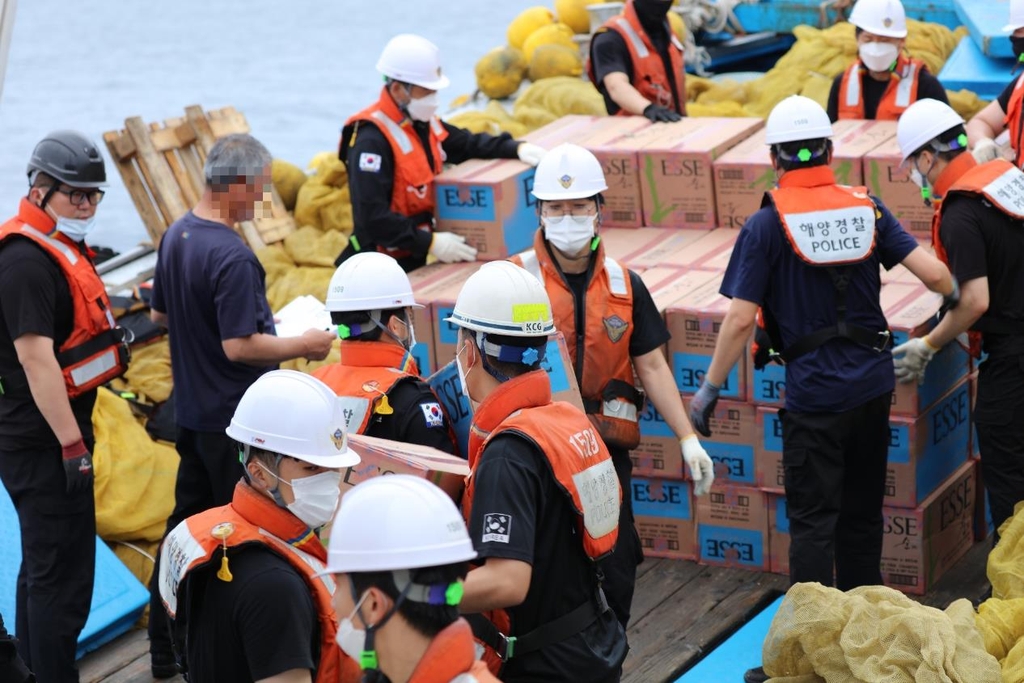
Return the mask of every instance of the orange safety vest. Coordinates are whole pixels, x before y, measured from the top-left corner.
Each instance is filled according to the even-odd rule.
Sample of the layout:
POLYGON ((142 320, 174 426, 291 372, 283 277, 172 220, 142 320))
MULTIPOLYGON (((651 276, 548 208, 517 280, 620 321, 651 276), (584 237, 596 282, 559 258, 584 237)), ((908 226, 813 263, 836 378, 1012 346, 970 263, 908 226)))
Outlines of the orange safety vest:
POLYGON ((341 362, 317 368, 312 374, 333 389, 343 402, 348 433, 364 434, 373 415, 378 414, 386 403, 384 399, 399 382, 419 378, 419 371, 414 359, 401 347, 381 341, 372 342, 343 340, 341 344, 341 362))
POLYGON ((565 335, 587 414, 608 446, 632 450, 640 443, 638 415, 643 409, 644 395, 636 389, 629 347, 633 326, 633 297, 631 281, 627 270, 606 254, 600 241, 593 257, 593 271, 587 287, 583 321, 583 335, 576 330, 576 308, 580 305, 548 249, 541 229, 535 235, 533 249, 509 258, 543 282, 551 302, 556 328, 565 335))
POLYGON ((1018 167, 1024 167, 1024 154, 1022 150, 1024 146, 1024 112, 1024 74, 1020 74, 1017 79, 1009 100, 1005 120, 1010 136, 1010 142, 1015 156, 1015 160, 1018 167))
POLYGON ((161 552, 159 572, 159 588, 162 602, 173 620, 180 614, 186 615, 190 605, 178 600, 179 595, 187 595, 187 580, 195 570, 219 565, 221 569, 210 580, 223 581, 222 572, 230 572, 230 558, 246 547, 256 545, 269 549, 288 562, 309 587, 317 613, 320 636, 320 660, 317 667, 315 683, 356 683, 362 677, 359 665, 340 650, 335 641, 338 623, 332 602, 335 584, 331 574, 317 576, 326 569, 326 549, 314 532, 291 513, 243 482, 238 482, 230 505, 211 509, 188 518, 167 535, 161 552))
MULTIPOLYGON (((669 41, 668 51, 675 84, 669 79, 661 56, 642 27, 634 7, 634 0, 628 0, 622 13, 605 22, 595 33, 611 30, 622 36, 629 52, 633 70, 632 85, 644 98, 655 104, 674 110, 682 115, 686 115, 686 101, 684 48, 666 19, 665 23, 669 41)), ((587 61, 588 77, 600 90, 604 85, 597 82, 591 59, 587 61)), ((617 115, 630 116, 630 112, 620 109, 617 115)))
MULTIPOLYGON (((926 65, 920 60, 909 58, 901 54, 898 58, 895 68, 890 74, 890 80, 878 104, 874 120, 898 120, 904 110, 917 100, 917 96, 921 71, 926 65)), ((871 77, 858 59, 844 73, 840 84, 838 110, 838 119, 865 119, 865 107, 862 89, 862 78, 871 77)))
POLYGON ((472 631, 467 621, 460 618, 437 634, 433 639, 411 675, 408 683, 499 683, 498 679, 492 674, 484 662, 477 660, 472 631))
MULTIPOLYGON (((944 199, 951 194, 965 194, 981 197, 1007 216, 1018 221, 1024 221, 1024 172, 1005 159, 996 159, 979 165, 970 153, 962 153, 948 164, 935 183, 936 204, 932 222, 932 239, 936 255, 944 264, 949 264, 948 254, 941 241, 940 230, 944 199)), ((980 358, 982 347, 982 332, 968 331, 968 351, 974 358, 980 358)), ((991 319, 992 326, 998 326, 999 320, 991 319)), ((1018 327, 1024 323, 1017 323, 1018 327)))
MULTIPOLYGON (((104 284, 97 273, 89 255, 83 252, 78 244, 61 233, 54 230, 56 223, 47 213, 26 198, 22 198, 17 216, 0 226, 0 245, 13 237, 29 239, 40 248, 58 265, 67 281, 73 304, 73 323, 71 333, 56 351, 56 358, 61 368, 69 398, 75 398, 123 374, 128 366, 130 354, 124 331, 116 325, 104 284)), ((3 378, 4 391, 27 388, 27 381, 22 372, 3 378)))
MULTIPOLYGON (((469 526, 475 488, 474 473, 488 442, 500 433, 512 432, 533 443, 543 454, 552 474, 577 516, 583 552, 593 561, 604 558, 614 550, 618 535, 618 520, 622 493, 610 454, 589 421, 573 405, 563 402, 552 402, 549 380, 543 371, 532 371, 504 383, 490 394, 474 413, 469 437, 468 460, 470 471, 462 501, 463 516, 469 526)), ((504 635, 513 631, 510 615, 503 609, 483 614, 504 635)), ((486 647, 483 659, 495 675, 500 669, 501 659, 490 645, 486 647)))
MULTIPOLYGON (((413 127, 413 121, 401 111, 385 87, 377 102, 349 118, 345 124, 345 129, 353 128, 350 138, 343 137, 343 148, 350 144, 358 132, 358 124, 363 121, 371 123, 378 128, 389 142, 394 160, 394 174, 390 207, 392 212, 408 217, 426 213, 434 215, 436 206, 434 178, 442 171, 445 155, 442 145, 448 134, 440 119, 435 116, 431 119, 429 140, 431 155, 429 159, 419 136, 413 127)), ((377 246, 377 250, 397 258, 411 256, 411 251, 377 246)), ((432 229, 429 223, 419 227, 428 231, 432 229)), ((361 226, 368 230, 372 230, 372 226, 361 226)))
POLYGON ((758 325, 752 350, 758 370, 770 361, 789 362, 836 338, 845 338, 880 351, 888 345, 889 332, 869 330, 845 321, 845 296, 848 279, 843 276, 841 267, 861 262, 870 257, 875 247, 876 208, 865 187, 836 186, 834 172, 827 165, 810 168, 788 171, 780 179, 779 188, 767 192, 762 205, 773 205, 789 245, 802 260, 810 265, 827 268, 837 292, 837 306, 839 313, 837 324, 802 337, 783 350, 780 346, 780 336, 770 312, 763 308, 758 311, 758 325))

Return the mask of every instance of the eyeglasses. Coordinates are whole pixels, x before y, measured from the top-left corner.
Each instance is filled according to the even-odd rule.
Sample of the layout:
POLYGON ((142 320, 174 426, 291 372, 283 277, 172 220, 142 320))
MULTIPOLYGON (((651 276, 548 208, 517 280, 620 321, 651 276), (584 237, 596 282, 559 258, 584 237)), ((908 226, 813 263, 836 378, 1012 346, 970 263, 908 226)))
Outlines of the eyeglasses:
POLYGON ((105 191, 98 189, 89 189, 85 190, 79 189, 64 189, 58 186, 55 191, 68 196, 70 203, 74 206, 80 206, 83 202, 87 201, 93 206, 98 205, 104 197, 105 191))

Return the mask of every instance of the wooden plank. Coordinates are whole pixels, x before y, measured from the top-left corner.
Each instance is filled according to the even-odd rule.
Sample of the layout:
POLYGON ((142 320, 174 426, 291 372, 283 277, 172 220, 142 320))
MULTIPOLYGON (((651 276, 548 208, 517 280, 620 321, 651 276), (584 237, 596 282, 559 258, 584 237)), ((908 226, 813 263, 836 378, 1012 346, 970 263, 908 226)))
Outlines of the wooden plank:
MULTIPOLYGON (((631 610, 631 623, 636 624, 659 605, 671 600, 677 592, 687 590, 686 586, 702 574, 707 573, 707 568, 690 561, 661 559, 637 579, 631 610)), ((645 560, 641 567, 649 561, 645 560)))
POLYGON ((125 120, 125 126, 137 149, 136 158, 148 181, 149 189, 167 224, 169 225, 185 214, 190 208, 183 200, 182 192, 177 183, 175 177, 163 156, 155 150, 150 139, 148 129, 140 117, 132 117, 125 120))
POLYGON ((94 683, 101 681, 123 669, 144 654, 148 657, 148 639, 146 631, 142 629, 134 629, 116 639, 99 649, 86 655, 79 663, 79 676, 81 683, 94 683))
MULTIPOLYGON (((150 660, 148 653, 131 662, 123 668, 112 675, 104 679, 100 683, 150 683, 154 680, 151 675, 150 660)), ((184 679, 179 675, 177 675, 172 678, 166 679, 167 683, 184 683, 184 679)))
POLYGON ((140 175, 138 167, 134 164, 134 150, 131 158, 122 158, 116 150, 124 148, 121 140, 127 138, 115 131, 104 133, 104 139, 115 165, 119 172, 140 217, 154 245, 158 246, 160 240, 168 225, 158 211, 143 179, 140 175))
POLYGON ((206 115, 200 106, 196 105, 190 105, 185 108, 186 118, 193 128, 196 134, 198 143, 197 148, 201 154, 201 160, 205 163, 206 156, 208 152, 212 147, 216 140, 206 115))
MULTIPOLYGON (((162 130, 158 123, 154 122, 149 125, 151 138, 157 151, 161 152, 176 181, 180 194, 185 204, 192 208, 198 202, 199 197, 192 185, 190 180, 177 155, 177 148, 169 148, 162 151, 158 148, 154 139, 154 135, 162 130)), ((172 135, 172 140, 177 144, 177 137, 172 135)))

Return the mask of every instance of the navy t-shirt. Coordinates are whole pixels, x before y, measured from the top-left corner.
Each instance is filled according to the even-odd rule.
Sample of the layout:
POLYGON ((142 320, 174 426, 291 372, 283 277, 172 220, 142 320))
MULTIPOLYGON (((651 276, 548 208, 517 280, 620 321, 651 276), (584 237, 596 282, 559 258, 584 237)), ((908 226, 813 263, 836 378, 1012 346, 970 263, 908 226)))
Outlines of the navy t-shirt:
MULTIPOLYGON (((724 296, 741 299, 765 306, 776 317, 784 348, 806 335, 837 323, 835 288, 826 269, 808 264, 797 255, 789 244, 773 207, 769 206, 761 209, 750 217, 739 234, 720 291, 724 296)), ((843 412, 894 389, 894 371, 890 351, 876 352, 846 339, 836 339, 786 364, 786 409, 796 412, 843 412)), ((847 321, 871 329, 883 330, 888 328, 879 300, 880 283, 879 264, 889 270, 907 257, 918 245, 877 198, 872 198, 882 215, 876 222, 876 247, 869 259, 847 267, 853 272, 847 291, 847 321)))
POLYGON ((222 349, 222 340, 246 337, 258 333, 275 334, 273 316, 265 295, 265 272, 255 255, 238 234, 222 224, 201 219, 189 212, 170 227, 161 241, 152 292, 152 309, 167 313, 173 375, 176 418, 180 426, 197 431, 222 431, 226 428, 243 393, 261 375, 274 367, 256 367, 229 360, 222 349))

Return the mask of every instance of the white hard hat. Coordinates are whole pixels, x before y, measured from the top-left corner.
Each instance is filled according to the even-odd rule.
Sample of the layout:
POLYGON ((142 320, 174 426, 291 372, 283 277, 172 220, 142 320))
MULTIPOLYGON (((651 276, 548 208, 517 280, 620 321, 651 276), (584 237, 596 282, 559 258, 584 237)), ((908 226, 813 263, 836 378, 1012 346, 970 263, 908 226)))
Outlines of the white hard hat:
POLYGON ((445 321, 466 329, 485 333, 518 337, 540 337, 550 335, 555 331, 549 298, 543 284, 526 270, 508 261, 487 262, 465 282, 458 296, 453 312, 445 321))
POLYGON ((337 268, 330 281, 326 301, 327 310, 333 312, 383 310, 412 307, 419 308, 424 307, 415 302, 410 282, 405 272, 394 258, 383 253, 366 251, 356 254, 346 260, 337 268))
POLYGON ((591 152, 584 148, 574 144, 564 143, 549 151, 541 160, 536 169, 532 191, 533 196, 541 200, 560 200, 590 198, 608 189, 601 164, 591 152))
POLYGON ((401 34, 392 38, 387 44, 381 54, 376 67, 383 75, 395 80, 420 86, 432 90, 438 90, 449 86, 449 79, 442 74, 438 47, 425 38, 414 34, 401 34))
POLYGON ((1024 26, 1024 0, 1009 0, 1009 23, 1003 26, 1002 31, 1004 32, 1011 33, 1024 26))
POLYGON ((291 370, 274 370, 259 377, 244 393, 226 430, 227 435, 242 444, 275 453, 293 457, 311 464, 329 468, 349 467, 360 463, 359 455, 347 447, 346 422, 342 405, 334 391, 321 381, 307 374, 291 370))
POLYGON ((461 514, 449 496, 429 481, 409 475, 397 474, 372 478, 360 483, 343 495, 330 535, 326 573, 341 573, 391 571, 448 565, 468 561, 477 557, 461 514))
POLYGON ((849 22, 864 31, 879 36, 897 38, 906 38, 907 32, 905 9, 899 0, 857 0, 849 17, 849 22))
POLYGON ((791 95, 778 103, 769 114, 766 125, 766 144, 773 145, 779 143, 793 142, 831 137, 833 133, 830 119, 820 104, 810 98, 798 95, 791 95))
POLYGON ((933 99, 919 99, 909 106, 899 118, 897 125, 897 139, 902 155, 903 162, 928 143, 954 127, 964 125, 964 119, 947 104, 933 99))

